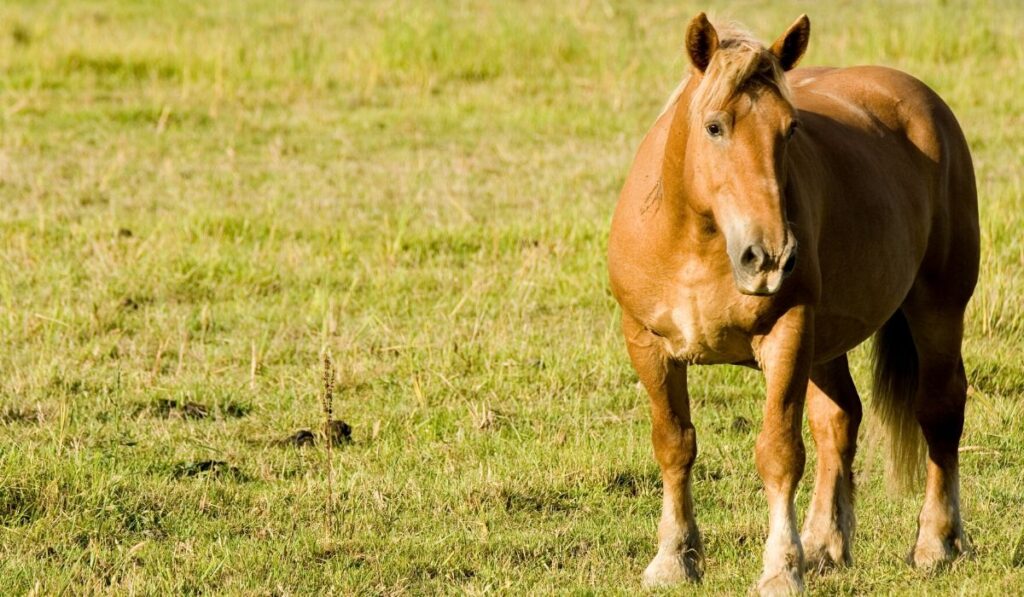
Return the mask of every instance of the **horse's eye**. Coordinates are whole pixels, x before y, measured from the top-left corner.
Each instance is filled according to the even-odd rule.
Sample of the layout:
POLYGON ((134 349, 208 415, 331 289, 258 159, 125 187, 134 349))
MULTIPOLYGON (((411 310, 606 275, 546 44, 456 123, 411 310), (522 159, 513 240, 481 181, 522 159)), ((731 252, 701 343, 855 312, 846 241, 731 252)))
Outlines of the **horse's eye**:
POLYGON ((708 123, 705 128, 708 134, 713 137, 717 137, 721 136, 722 132, 721 126, 717 123, 708 123))
POLYGON ((786 136, 787 140, 792 138, 796 132, 799 126, 798 122, 794 121, 790 125, 787 131, 786 136))

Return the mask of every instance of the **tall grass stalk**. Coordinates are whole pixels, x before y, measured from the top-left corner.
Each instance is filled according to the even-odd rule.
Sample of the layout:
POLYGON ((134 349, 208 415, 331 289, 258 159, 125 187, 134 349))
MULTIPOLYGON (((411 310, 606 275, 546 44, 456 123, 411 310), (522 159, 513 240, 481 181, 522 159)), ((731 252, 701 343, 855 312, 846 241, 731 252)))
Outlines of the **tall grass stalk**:
POLYGON ((330 353, 325 351, 323 358, 323 383, 322 404, 324 419, 323 431, 327 464, 327 468, 326 537, 328 541, 334 536, 336 529, 336 507, 334 489, 333 426, 333 401, 334 379, 334 366, 330 353))

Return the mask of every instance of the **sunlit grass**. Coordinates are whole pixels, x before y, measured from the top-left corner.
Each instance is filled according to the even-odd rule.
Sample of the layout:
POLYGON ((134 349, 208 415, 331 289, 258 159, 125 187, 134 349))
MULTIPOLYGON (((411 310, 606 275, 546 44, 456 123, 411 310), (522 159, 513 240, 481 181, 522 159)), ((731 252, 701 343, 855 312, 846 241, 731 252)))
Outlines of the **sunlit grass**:
MULTIPOLYGON (((686 67, 681 50, 685 22, 703 5, 667 2, 297 2, 151 2, 23 3, 0 5, 0 578, 0 593, 174 592, 287 593, 337 592, 634 592, 652 549, 661 486, 650 451, 646 404, 625 355, 603 264, 610 213, 636 145, 686 67), (336 531, 325 538, 326 467, 322 449, 281 445, 296 430, 320 425, 321 353, 330 349, 338 369, 335 414, 354 426, 354 443, 335 450, 336 531), (195 477, 190 466, 206 460, 227 463, 195 477), (206 417, 160 404, 199 404, 206 417)), ((975 156, 982 214, 982 276, 968 320, 966 355, 972 386, 963 459, 963 508, 977 557, 936 578, 923 578, 900 562, 912 540, 919 497, 887 495, 870 454, 859 457, 859 521, 854 568, 810 582, 815 593, 1013 593, 1024 577, 1011 556, 1024 536, 1014 521, 1024 510, 1024 380, 1023 103, 1024 10, 1014 2, 908 2, 830 4, 738 2, 719 15, 740 20, 768 41, 806 10, 814 23, 807 64, 886 64, 908 70, 934 87, 959 115, 975 156)), ((757 576, 767 515, 752 459, 762 385, 754 372, 727 367, 696 370, 692 384, 700 448, 695 492, 708 554, 705 594, 743 593, 757 576)), ((866 360, 861 350, 853 358, 859 386, 868 390, 866 360)))

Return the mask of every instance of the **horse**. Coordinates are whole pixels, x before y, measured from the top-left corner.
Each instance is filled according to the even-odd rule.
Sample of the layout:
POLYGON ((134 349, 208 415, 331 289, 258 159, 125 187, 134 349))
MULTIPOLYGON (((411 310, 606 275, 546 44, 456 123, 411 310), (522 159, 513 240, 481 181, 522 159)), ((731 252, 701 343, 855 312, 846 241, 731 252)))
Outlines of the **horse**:
POLYGON ((687 368, 694 365, 739 364, 762 370, 765 382, 763 417, 754 458, 770 511, 762 574, 755 588, 762 596, 803 591, 805 573, 850 565, 854 525, 852 467, 863 409, 848 366, 847 352, 873 335, 875 340, 872 408, 890 439, 890 477, 908 482, 926 468, 924 501, 909 563, 924 570, 938 568, 968 551, 959 506, 958 452, 968 386, 961 351, 965 311, 978 279, 980 245, 975 176, 967 141, 952 111, 934 91, 908 74, 879 66, 795 68, 809 44, 810 20, 803 14, 767 49, 738 25, 713 26, 703 12, 690 21, 684 38, 689 70, 640 145, 611 220, 607 257, 612 292, 622 310, 622 330, 631 362, 650 399, 654 453, 664 484, 656 554, 642 575, 645 586, 700 580, 704 567, 703 545, 694 514, 692 467, 698 452, 687 387, 687 368), (793 498, 806 461, 801 432, 804 404, 818 457, 813 496, 799 534, 793 498))

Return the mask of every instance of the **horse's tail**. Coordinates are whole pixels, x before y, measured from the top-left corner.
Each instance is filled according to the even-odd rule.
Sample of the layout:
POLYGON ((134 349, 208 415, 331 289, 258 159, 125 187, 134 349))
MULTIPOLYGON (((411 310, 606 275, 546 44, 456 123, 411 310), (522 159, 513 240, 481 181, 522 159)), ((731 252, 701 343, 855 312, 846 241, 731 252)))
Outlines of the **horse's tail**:
POLYGON ((902 490, 914 487, 920 480, 925 451, 924 438, 914 412, 914 404, 918 381, 918 356, 905 315, 898 310, 875 335, 874 354, 874 376, 872 410, 881 426, 889 436, 889 455, 886 473, 891 484, 902 490))

